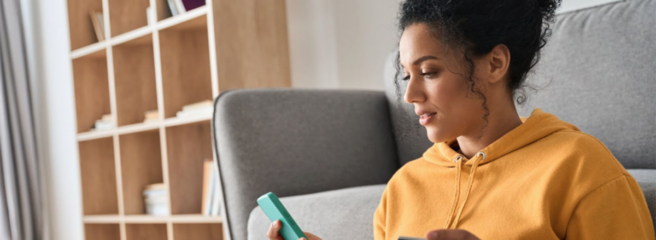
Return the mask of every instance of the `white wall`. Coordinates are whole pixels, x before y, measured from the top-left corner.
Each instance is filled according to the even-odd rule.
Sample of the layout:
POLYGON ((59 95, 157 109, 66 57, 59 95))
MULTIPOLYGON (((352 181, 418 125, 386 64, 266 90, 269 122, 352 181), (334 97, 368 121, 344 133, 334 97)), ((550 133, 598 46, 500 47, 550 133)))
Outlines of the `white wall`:
MULTIPOLYGON (((383 65, 386 57, 394 48, 398 39, 395 26, 397 5, 402 0, 287 0, 293 86, 301 88, 336 88, 383 89, 383 65)), ((34 34, 28 33, 35 45, 29 52, 36 67, 35 73, 37 86, 35 108, 39 113, 40 120, 37 127, 42 130, 39 134, 39 140, 43 149, 43 159, 48 162, 45 167, 46 187, 48 188, 51 232, 54 240, 82 240, 83 234, 80 183, 76 138, 75 114, 68 29, 66 0, 20 0, 33 8, 23 12, 33 15, 28 17, 36 27, 34 34)), ((569 11, 616 0, 564 0, 561 11, 569 11)))

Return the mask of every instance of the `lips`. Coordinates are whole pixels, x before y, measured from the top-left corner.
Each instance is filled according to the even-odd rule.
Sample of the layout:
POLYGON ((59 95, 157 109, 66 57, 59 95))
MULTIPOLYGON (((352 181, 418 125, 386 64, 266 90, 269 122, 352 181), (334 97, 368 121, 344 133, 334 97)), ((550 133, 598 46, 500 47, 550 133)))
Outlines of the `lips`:
POLYGON ((427 113, 417 114, 420 116, 419 123, 424 126, 431 122, 435 117, 436 113, 434 112, 432 113, 427 113))

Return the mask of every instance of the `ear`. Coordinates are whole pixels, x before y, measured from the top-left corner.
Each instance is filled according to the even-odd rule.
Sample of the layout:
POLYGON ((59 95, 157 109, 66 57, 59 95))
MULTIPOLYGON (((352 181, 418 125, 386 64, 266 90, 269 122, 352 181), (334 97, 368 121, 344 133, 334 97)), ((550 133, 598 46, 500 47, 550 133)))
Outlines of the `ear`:
POLYGON ((509 66, 511 58, 509 48, 501 43, 493 48, 491 52, 489 53, 487 58, 490 66, 489 71, 489 82, 492 84, 499 82, 504 79, 508 71, 509 66))

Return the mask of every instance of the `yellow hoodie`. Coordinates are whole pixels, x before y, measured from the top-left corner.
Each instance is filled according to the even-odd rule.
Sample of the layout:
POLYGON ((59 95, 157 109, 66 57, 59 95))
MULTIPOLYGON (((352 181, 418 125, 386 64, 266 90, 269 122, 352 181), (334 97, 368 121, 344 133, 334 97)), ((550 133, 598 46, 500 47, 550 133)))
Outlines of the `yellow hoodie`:
POLYGON ((458 148, 456 139, 435 144, 418 159, 408 163, 398 170, 389 182, 374 216, 374 234, 376 240, 397 240, 399 236, 424 237, 427 231, 447 228, 467 230, 483 240, 502 239, 644 239, 655 240, 654 228, 644 196, 638 184, 601 142, 551 114, 535 109, 528 119, 522 118, 523 123, 483 149, 469 160, 454 150, 458 148))

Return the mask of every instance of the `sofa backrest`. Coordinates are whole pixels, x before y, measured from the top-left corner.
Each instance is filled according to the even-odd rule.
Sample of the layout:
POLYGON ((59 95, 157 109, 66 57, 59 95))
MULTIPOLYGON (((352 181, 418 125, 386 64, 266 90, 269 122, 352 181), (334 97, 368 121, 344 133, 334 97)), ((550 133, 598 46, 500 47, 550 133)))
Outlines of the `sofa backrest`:
POLYGON ((526 81, 534 84, 541 89, 534 93, 528 91, 529 103, 517 109, 522 116, 528 116, 533 108, 537 107, 575 125, 582 131, 593 135, 604 143, 625 168, 639 168, 656 169, 656 15, 656 0, 628 0, 558 15, 553 31, 534 74, 526 81))
MULTIPOLYGON (((529 76, 526 82, 538 87, 538 91, 527 91, 528 102, 517 107, 521 116, 529 116, 533 108, 539 108, 575 125, 583 131, 600 139, 626 168, 637 168, 656 169, 656 95, 656 4, 656 0, 628 0, 571 12, 559 14, 556 21, 552 26, 552 35, 542 53, 542 57, 535 70, 529 76)), ((406 86, 404 81, 394 81, 396 52, 388 58, 385 70, 385 84, 397 141, 399 158, 402 164, 419 157, 431 144, 427 139, 424 129, 419 125, 412 106, 403 102, 402 96, 406 86)))

